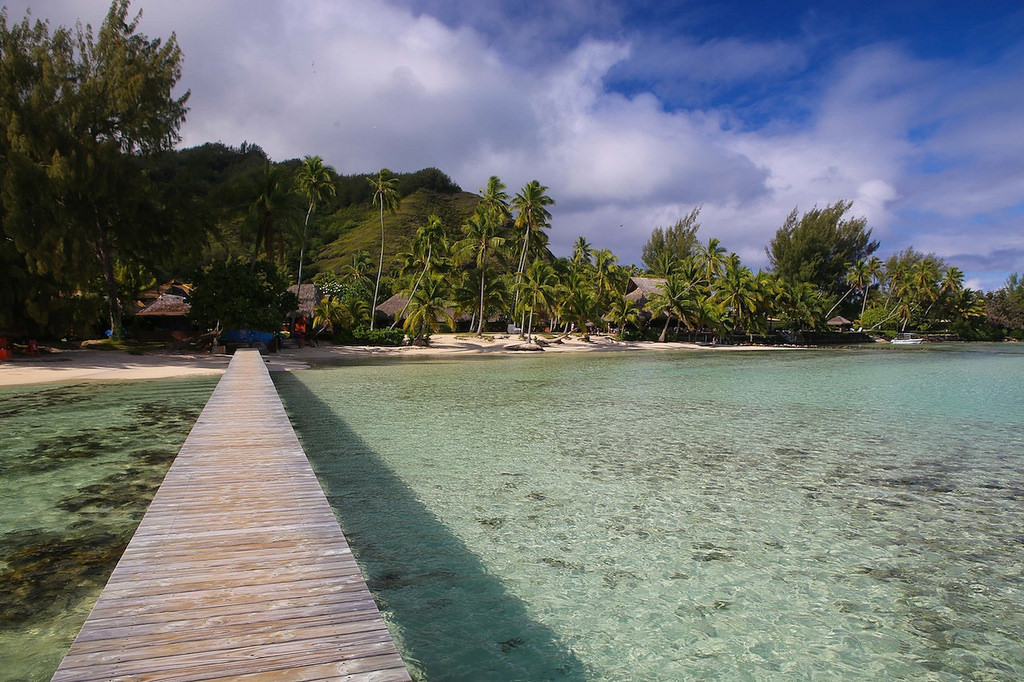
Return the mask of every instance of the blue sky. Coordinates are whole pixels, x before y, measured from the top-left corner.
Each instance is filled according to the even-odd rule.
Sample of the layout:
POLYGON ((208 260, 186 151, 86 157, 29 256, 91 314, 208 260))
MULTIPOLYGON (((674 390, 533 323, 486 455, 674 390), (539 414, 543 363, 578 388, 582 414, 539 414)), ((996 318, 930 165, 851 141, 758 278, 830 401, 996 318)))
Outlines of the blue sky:
MULTIPOLYGON (((163 37, 175 31, 186 55, 183 86, 193 91, 182 144, 257 142, 276 160, 317 153, 342 173, 439 167, 472 192, 498 174, 514 193, 532 178, 544 183, 555 200, 551 241, 556 254, 567 255, 577 235, 616 252, 624 263, 639 262, 640 249, 653 227, 670 225, 696 205, 703 205, 700 238, 717 237, 754 269, 766 266, 764 248, 790 211, 852 199, 854 215, 866 217, 885 256, 910 246, 939 256, 965 270, 970 287, 997 289, 1010 272, 1024 272, 1024 2, 903 0, 899 2, 646 2, 562 0, 502 2, 478 0, 265 0, 135 0, 144 34, 163 37)), ((108 4, 100 0, 23 0, 7 3, 11 20, 22 17, 26 6, 56 24, 100 23, 108 4)))

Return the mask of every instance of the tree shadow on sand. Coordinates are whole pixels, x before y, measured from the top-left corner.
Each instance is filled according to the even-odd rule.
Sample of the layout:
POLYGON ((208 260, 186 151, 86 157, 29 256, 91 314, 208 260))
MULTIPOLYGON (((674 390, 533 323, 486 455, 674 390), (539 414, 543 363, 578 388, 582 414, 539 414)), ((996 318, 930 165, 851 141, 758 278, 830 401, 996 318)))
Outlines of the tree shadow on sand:
POLYGON ((418 500, 412 491, 350 427, 300 381, 288 373, 275 373, 274 381, 312 465, 359 562, 375 600, 383 611, 413 678, 435 680, 587 680, 587 668, 552 629, 531 619, 522 600, 507 591, 498 577, 488 573, 480 559, 418 500))

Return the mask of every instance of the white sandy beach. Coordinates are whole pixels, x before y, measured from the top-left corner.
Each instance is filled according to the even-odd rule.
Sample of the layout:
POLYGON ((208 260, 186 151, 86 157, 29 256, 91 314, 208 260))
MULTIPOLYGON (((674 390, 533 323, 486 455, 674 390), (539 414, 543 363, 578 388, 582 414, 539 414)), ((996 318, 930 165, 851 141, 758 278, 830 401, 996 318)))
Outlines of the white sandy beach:
MULTIPOLYGON (((121 351, 83 350, 54 350, 39 357, 18 357, 0 362, 0 387, 62 382, 139 380, 217 374, 222 373, 230 361, 230 356, 190 352, 152 351, 139 355, 121 351)), ((302 348, 288 347, 265 356, 270 371, 289 371, 309 368, 311 363, 329 361, 333 358, 443 356, 476 355, 490 353, 525 353, 506 349, 522 341, 519 337, 504 335, 487 336, 482 339, 468 334, 434 334, 428 347, 411 347, 335 346, 324 344, 302 348)), ((688 343, 623 342, 595 335, 588 343, 574 337, 550 344, 542 353, 704 350, 709 348, 688 343)), ((714 350, 750 350, 752 346, 722 346, 714 350)))

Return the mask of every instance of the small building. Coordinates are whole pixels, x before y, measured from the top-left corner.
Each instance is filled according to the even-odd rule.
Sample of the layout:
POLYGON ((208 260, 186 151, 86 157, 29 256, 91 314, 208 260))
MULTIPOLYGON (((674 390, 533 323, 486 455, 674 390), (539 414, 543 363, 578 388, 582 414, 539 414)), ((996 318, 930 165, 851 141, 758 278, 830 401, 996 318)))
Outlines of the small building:
POLYGON ((396 320, 400 325, 404 319, 398 318, 405 310, 409 302, 409 297, 401 294, 395 294, 378 305, 376 309, 377 314, 383 316, 388 324, 394 323, 396 320))
POLYGON ((852 330, 853 323, 849 320, 841 316, 836 316, 826 322, 827 326, 831 328, 836 329, 840 332, 848 332, 852 330))
POLYGON ((324 296, 314 284, 307 283, 300 285, 293 285, 288 288, 288 292, 295 294, 299 301, 298 308, 287 315, 290 320, 297 318, 301 315, 306 317, 311 322, 314 317, 316 307, 324 296))
POLYGON ((643 308, 650 296, 662 289, 666 281, 666 278, 655 278, 649 277, 631 276, 627 284, 625 295, 626 300, 631 301, 636 304, 638 308, 643 308))
POLYGON ((137 318, 135 336, 140 341, 160 341, 183 342, 193 339, 198 333, 189 317, 190 305, 183 294, 163 293, 136 313, 137 318))
MULTIPOLYGON (((397 321, 396 326, 400 326, 404 323, 405 315, 410 298, 402 294, 394 294, 376 307, 377 319, 389 325, 397 321)), ((470 331, 475 315, 468 313, 456 314, 456 309, 448 308, 447 313, 455 318, 456 326, 456 331, 470 331)), ((493 315, 487 319, 487 325, 492 325, 501 319, 501 315, 493 315)))

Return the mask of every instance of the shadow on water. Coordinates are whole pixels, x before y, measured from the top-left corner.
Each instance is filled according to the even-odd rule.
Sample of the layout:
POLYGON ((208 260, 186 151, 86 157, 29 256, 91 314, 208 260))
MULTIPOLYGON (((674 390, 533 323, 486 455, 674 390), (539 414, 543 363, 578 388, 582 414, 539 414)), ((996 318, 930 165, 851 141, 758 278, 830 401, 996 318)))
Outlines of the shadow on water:
POLYGON ((587 680, 587 668, 553 630, 529 617, 525 604, 509 591, 457 537, 417 499, 413 492, 337 414, 293 375, 278 372, 273 377, 285 407, 324 490, 353 549, 377 603, 382 609, 414 679, 440 680, 587 680))

